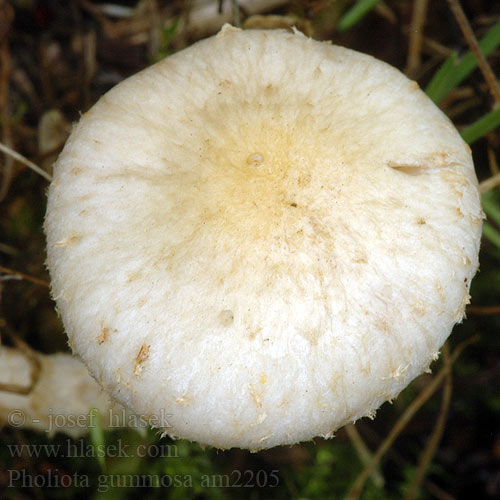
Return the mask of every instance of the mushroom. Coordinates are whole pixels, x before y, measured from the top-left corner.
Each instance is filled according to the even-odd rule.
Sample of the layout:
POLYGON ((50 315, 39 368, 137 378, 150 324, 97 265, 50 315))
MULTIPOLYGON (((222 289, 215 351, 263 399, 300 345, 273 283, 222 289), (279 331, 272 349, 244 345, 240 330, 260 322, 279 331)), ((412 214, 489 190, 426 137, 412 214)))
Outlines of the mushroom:
POLYGON ((130 409, 165 424, 167 434, 222 448, 238 447, 256 450, 331 435, 340 426, 375 412, 382 403, 393 398, 434 361, 455 323, 462 321, 472 278, 477 269, 482 216, 476 178, 470 152, 451 123, 420 89, 397 70, 367 55, 285 31, 240 30, 227 25, 216 36, 203 40, 120 83, 80 119, 57 162, 49 192, 45 225, 52 290, 73 349, 105 389, 130 409))
POLYGON ((100 424, 104 429, 129 426, 140 428, 141 421, 108 396, 89 374, 84 365, 76 358, 68 354, 60 353, 49 355, 34 352, 24 353, 17 349, 0 346, 0 429, 5 423, 18 428, 22 427, 45 432, 51 435, 60 432, 75 438, 85 435, 96 422, 91 420, 90 411, 95 408, 101 416, 100 424))

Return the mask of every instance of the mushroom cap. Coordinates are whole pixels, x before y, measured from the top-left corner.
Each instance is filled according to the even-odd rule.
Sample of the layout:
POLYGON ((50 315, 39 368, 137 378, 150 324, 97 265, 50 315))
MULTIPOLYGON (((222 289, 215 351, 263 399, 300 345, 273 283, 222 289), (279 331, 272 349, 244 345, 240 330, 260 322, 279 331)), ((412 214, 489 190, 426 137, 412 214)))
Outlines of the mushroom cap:
POLYGON ((471 280, 477 269, 482 213, 471 153, 451 123, 420 89, 396 69, 367 55, 284 31, 242 31, 226 25, 217 36, 203 40, 126 80, 107 93, 78 123, 58 160, 49 192, 45 226, 53 292, 72 347, 96 378, 114 397, 170 434, 222 448, 237 447, 259 449, 332 435, 339 426, 373 413, 384 401, 393 399, 410 381, 427 369, 453 328, 463 317, 471 280))
POLYGON ((29 428, 53 435, 59 432, 77 438, 87 435, 92 424, 89 413, 95 407, 101 414, 100 426, 107 429, 128 425, 140 427, 141 423, 108 396, 89 374, 84 365, 76 358, 68 354, 59 353, 50 355, 44 355, 40 353, 32 353, 30 358, 24 353, 12 348, 0 345, 0 383, 14 386, 19 390, 0 390, 0 430, 5 423, 18 427, 29 428), (38 370, 33 370, 36 363, 38 370))

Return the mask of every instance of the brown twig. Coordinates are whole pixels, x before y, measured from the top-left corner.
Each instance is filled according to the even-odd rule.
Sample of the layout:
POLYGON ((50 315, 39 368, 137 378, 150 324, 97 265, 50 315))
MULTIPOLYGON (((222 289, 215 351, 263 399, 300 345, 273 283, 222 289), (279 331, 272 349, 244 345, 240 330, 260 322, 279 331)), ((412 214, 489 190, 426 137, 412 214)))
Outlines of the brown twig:
POLYGON ((363 489, 366 482, 381 459, 392 445, 395 440, 404 429, 415 414, 439 387, 449 371, 454 362, 466 346, 477 340, 477 335, 458 345, 452 355, 450 356, 449 363, 445 364, 432 380, 421 392, 406 409, 397 421, 384 441, 377 450, 372 459, 365 467, 356 479, 353 485, 346 496, 346 500, 354 500, 358 499, 363 489))
POLYGON ((413 77, 416 75, 421 65, 421 54, 423 43, 423 31, 427 12, 428 0, 415 0, 413 7, 412 18, 409 36, 409 45, 406 69, 405 71, 408 76, 413 77))
POLYGON ((444 383, 443 392, 440 411, 431 435, 428 441, 412 480, 407 494, 404 500, 414 500, 417 496, 425 476, 425 474, 436 452, 444 432, 447 417, 451 401, 452 389, 452 373, 450 364, 450 354, 448 344, 443 345, 443 358, 444 366, 448 368, 444 383))
POLYGON ((463 10, 459 0, 448 0, 449 5, 464 35, 471 50, 474 54, 478 63, 479 68, 483 75, 497 106, 500 106, 500 87, 493 71, 486 58, 482 52, 468 20, 463 10))

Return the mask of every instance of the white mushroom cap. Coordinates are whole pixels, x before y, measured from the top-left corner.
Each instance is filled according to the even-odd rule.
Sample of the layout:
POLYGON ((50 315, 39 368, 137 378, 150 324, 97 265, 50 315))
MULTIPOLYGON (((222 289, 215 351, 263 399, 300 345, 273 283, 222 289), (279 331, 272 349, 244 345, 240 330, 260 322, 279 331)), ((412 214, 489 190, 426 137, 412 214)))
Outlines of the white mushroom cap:
POLYGON ((204 40, 119 84, 81 118, 57 163, 49 193, 46 227, 53 292, 73 349, 107 390, 131 409, 154 419, 164 415, 167 433, 219 447, 263 448, 331 435, 339 426, 373 413, 382 403, 395 397, 411 380, 428 368, 455 323, 463 318, 471 280, 477 268, 482 214, 470 151, 450 122, 414 84, 391 66, 365 55, 283 31, 241 31, 226 25, 217 36, 204 40))
POLYGON ((88 434, 90 426, 96 425, 89 416, 91 409, 97 409, 100 415, 100 425, 104 428, 110 428, 129 425, 140 426, 140 420, 136 419, 121 406, 108 396, 89 374, 84 365, 72 355, 60 353, 49 355, 34 352, 31 359, 25 354, 13 348, 0 346, 0 421, 0 428, 6 423, 14 426, 46 432, 50 435, 60 432, 76 438, 88 434), (7 391, 3 386, 11 386, 7 391))

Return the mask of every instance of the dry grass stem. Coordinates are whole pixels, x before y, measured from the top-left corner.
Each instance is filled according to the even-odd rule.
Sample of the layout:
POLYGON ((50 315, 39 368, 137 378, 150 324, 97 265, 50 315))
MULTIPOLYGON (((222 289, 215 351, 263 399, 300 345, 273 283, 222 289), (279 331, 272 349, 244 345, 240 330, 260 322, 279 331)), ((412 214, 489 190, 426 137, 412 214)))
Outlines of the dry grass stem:
MULTIPOLYGON (((8 34, 13 17, 13 9, 7 4, 0 6, 0 19, 2 19, 0 31, 0 121, 2 129, 2 140, 8 144, 12 144, 12 137, 10 125, 10 116, 8 107, 9 99, 9 84, 11 72, 11 66, 8 34)), ((13 162, 12 158, 7 157, 3 166, 2 181, 0 185, 0 202, 4 199, 8 191, 12 178, 13 162)))
POLYGON ((443 347, 443 360, 444 366, 447 370, 444 382, 442 398, 440 411, 433 430, 421 458, 411 483, 407 494, 404 500, 413 500, 417 498, 428 467, 432 460, 437 450, 443 435, 452 395, 452 373, 450 363, 450 354, 448 345, 446 342, 443 347))
MULTIPOLYGON (((366 445, 354 424, 347 424, 344 428, 359 457, 361 461, 365 466, 369 463, 372 458, 372 454, 366 445)), ((382 474, 379 468, 375 468, 371 476, 374 483, 377 487, 382 488, 385 482, 382 474)))
POLYGON ((453 50, 438 42, 432 39, 427 37, 423 37, 423 50, 432 55, 436 55, 445 58, 449 57, 453 52, 453 50))
POLYGON ((446 113, 449 118, 453 120, 462 115, 466 112, 475 108, 482 103, 482 99, 478 96, 475 96, 471 98, 461 102, 447 109, 446 113))
POLYGON ((451 9, 454 14, 471 50, 477 59, 478 65, 483 75, 497 106, 500 106, 500 87, 493 71, 486 58, 482 52, 468 20, 458 0, 448 0, 451 9))
POLYGON ((371 461, 365 467, 355 480, 353 485, 345 498, 347 500, 354 500, 358 499, 363 489, 366 482, 381 459, 390 448, 395 440, 404 429, 408 423, 427 400, 431 397, 441 384, 451 368, 452 365, 466 346, 477 340, 477 336, 460 343, 450 357, 449 362, 444 365, 432 380, 420 393, 412 402, 396 422, 389 434, 373 456, 371 461))
POLYGON ((484 193, 494 188, 495 187, 500 185, 500 173, 498 173, 494 175, 483 181, 479 184, 479 188, 481 193, 484 193))
POLYGON ((423 43, 423 31, 427 12, 428 0, 415 0, 413 7, 412 18, 409 36, 409 44, 407 62, 405 71, 408 76, 413 77, 416 75, 420 68, 421 64, 421 55, 423 43))
POLYGON ((456 500, 456 498, 440 488, 435 484, 429 481, 426 481, 425 484, 428 491, 438 500, 456 500))
POLYGON ((488 159, 490 171, 493 175, 500 173, 500 169, 495 155, 495 151, 490 147, 488 147, 488 159))
POLYGON ((11 277, 28 281, 48 288, 50 284, 46 281, 24 273, 16 271, 7 267, 0 265, 0 273, 4 273, 11 277))
POLYGON ((0 150, 6 155, 28 167, 38 174, 46 179, 46 180, 51 181, 52 179, 51 175, 45 171, 25 157, 12 149, 5 144, 0 142, 0 150))
POLYGON ((469 305, 466 309, 467 314, 476 315, 499 315, 500 313, 500 306, 481 306, 469 305))
POLYGON ((386 4, 387 3, 383 2, 383 1, 375 5, 374 10, 378 15, 392 24, 397 24, 398 20, 398 18, 393 9, 386 4))

